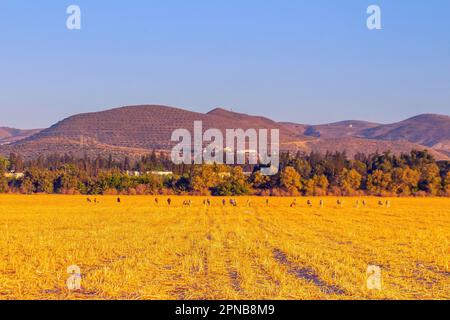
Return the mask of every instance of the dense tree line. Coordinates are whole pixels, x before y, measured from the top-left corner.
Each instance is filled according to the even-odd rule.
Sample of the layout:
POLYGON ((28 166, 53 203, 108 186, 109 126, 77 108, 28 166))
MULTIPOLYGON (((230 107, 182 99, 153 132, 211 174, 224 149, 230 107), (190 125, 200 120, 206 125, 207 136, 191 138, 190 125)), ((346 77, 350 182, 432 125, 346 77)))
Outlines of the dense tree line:
POLYGON ((365 195, 390 196, 450 196, 450 162, 436 162, 431 155, 425 151, 413 151, 409 154, 394 155, 389 152, 370 155, 359 154, 349 160, 344 153, 328 153, 324 155, 316 153, 307 154, 299 153, 295 154, 285 153, 281 155, 279 173, 273 177, 260 175, 258 166, 192 165, 174 165, 167 155, 154 152, 137 160, 126 158, 118 161, 111 156, 106 158, 100 157, 93 159, 86 157, 78 158, 72 155, 55 155, 24 161, 20 155, 12 154, 7 158, 0 157, 0 193, 21 193, 26 194, 39 193, 78 194, 183 194, 206 195, 244 195, 248 194, 267 195, 337 195, 342 196, 365 195), (172 171, 173 175, 163 176, 153 174, 154 171, 172 171))

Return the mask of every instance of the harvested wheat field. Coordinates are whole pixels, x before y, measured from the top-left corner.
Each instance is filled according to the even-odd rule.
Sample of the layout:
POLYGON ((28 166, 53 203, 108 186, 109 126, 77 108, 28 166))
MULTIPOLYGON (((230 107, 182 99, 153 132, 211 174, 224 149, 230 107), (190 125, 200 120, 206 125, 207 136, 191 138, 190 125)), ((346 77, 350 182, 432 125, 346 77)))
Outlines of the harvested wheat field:
POLYGON ((366 198, 367 205, 355 206, 357 199, 346 198, 341 206, 336 204, 337 198, 323 198, 324 206, 320 207, 318 198, 311 198, 312 208, 307 205, 308 198, 298 198, 296 205, 291 207, 293 198, 270 198, 268 207, 265 198, 237 198, 237 207, 222 204, 222 198, 211 198, 211 206, 203 205, 204 198, 172 197, 171 205, 166 204, 167 197, 160 197, 157 205, 152 197, 122 197, 119 204, 116 197, 96 197, 98 203, 90 202, 83 196, 7 196, 0 196, 0 299, 450 299, 449 245, 450 233, 450 199, 390 199, 391 207, 378 205, 379 199, 366 198), (381 267, 382 290, 368 288, 366 271, 369 265, 381 267), (81 274, 81 290, 69 291, 66 284, 68 278, 67 267, 77 265, 81 274), (189 199, 193 201, 191 207, 182 205, 189 199))

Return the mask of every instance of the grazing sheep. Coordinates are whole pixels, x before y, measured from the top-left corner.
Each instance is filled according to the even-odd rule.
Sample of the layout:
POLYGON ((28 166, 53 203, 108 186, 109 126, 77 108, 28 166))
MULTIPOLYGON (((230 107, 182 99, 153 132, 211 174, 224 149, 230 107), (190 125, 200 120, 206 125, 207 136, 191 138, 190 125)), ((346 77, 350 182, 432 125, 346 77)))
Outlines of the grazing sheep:
POLYGON ((366 201, 364 200, 362 200, 362 203, 363 207, 366 207, 366 201))
POLYGON ((337 204, 341 209, 343 207, 344 203, 344 201, 339 199, 337 200, 337 204))
POLYGON ((187 206, 190 207, 192 203, 192 201, 190 200, 184 200, 183 202, 183 206, 187 206))
POLYGON ((87 198, 87 202, 90 203, 92 202, 90 198, 87 198))
POLYGON ((391 206, 391 201, 387 200, 386 203, 386 208, 390 208, 391 206))
POLYGON ((319 204, 320 208, 323 208, 324 206, 324 201, 321 199, 320 198, 319 204))
POLYGON ((157 206, 158 204, 158 198, 155 198, 154 201, 157 206))
POLYGON ((307 200, 307 204, 310 208, 311 207, 313 206, 311 200, 307 200))
POLYGON ((360 204, 359 200, 356 200, 355 204, 355 208, 358 208, 359 210, 360 204))
POLYGON ((293 199, 295 200, 290 204, 291 209, 292 208, 296 207, 297 203, 297 199, 293 199))
POLYGON ((207 206, 211 206, 211 202, 208 198, 207 201, 207 206))
POLYGON ((379 200, 378 202, 378 206, 381 207, 385 206, 384 205, 383 201, 379 200))
POLYGON ((237 206, 237 201, 234 199, 230 199, 230 204, 235 207, 237 206))

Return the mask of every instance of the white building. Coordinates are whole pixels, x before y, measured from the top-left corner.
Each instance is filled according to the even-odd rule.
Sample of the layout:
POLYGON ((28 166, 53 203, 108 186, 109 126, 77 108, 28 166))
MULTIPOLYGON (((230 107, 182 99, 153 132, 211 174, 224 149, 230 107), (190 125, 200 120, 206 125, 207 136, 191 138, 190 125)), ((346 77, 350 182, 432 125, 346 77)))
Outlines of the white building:
POLYGON ((147 174, 162 176, 169 176, 173 175, 173 172, 171 171, 150 171, 152 172, 147 172, 147 174))
POLYGON ((24 177, 24 173, 9 172, 4 174, 5 177, 11 179, 20 179, 24 177))

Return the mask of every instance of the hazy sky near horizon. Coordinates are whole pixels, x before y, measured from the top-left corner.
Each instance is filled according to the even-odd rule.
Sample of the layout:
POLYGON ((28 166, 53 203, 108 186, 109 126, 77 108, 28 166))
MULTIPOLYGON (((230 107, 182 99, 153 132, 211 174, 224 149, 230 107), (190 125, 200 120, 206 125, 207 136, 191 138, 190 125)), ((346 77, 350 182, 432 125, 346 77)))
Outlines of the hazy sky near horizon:
POLYGON ((234 111, 267 116, 276 120, 315 124, 350 119, 359 119, 388 123, 421 113, 450 114, 450 0, 413 1, 403 0, 310 0, 190 0, 130 1, 82 0, 63 1, 0 0, 0 125, 24 128, 46 127, 68 116, 78 113, 103 110, 124 105, 149 104, 164 104, 201 112, 206 112, 216 107, 223 107, 234 111), (73 3, 81 7, 82 30, 70 32, 66 27, 66 8, 73 3), (366 28, 367 7, 372 4, 380 5, 382 12, 382 30, 371 31, 366 28))

